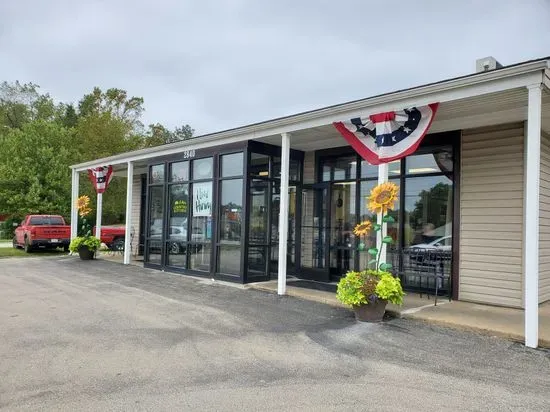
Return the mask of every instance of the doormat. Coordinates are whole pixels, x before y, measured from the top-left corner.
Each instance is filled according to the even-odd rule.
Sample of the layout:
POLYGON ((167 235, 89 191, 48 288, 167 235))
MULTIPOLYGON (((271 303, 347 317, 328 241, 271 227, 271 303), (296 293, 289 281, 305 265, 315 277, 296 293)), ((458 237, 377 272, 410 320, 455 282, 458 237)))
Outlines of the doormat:
POLYGON ((319 282, 308 280, 298 280, 296 281, 288 282, 287 285, 290 286, 300 287, 304 288, 336 293, 337 284, 319 282))

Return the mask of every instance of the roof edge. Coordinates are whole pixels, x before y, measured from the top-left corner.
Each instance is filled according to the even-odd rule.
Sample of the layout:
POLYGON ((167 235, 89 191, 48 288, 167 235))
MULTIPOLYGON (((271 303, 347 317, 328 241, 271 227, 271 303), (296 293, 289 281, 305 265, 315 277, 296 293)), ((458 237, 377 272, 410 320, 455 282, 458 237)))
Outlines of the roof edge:
POLYGON ((448 90, 468 85, 474 85, 479 83, 511 77, 549 68, 550 64, 550 56, 543 58, 522 62, 485 72, 471 74, 399 90, 312 110, 225 130, 206 134, 182 141, 132 151, 69 166, 73 169, 81 169, 86 167, 118 161, 122 163, 121 159, 147 154, 151 154, 153 158, 155 153, 171 149, 182 148, 195 143, 200 143, 256 132, 267 129, 282 126, 287 126, 314 118, 362 107, 385 103, 410 97, 420 96, 444 90, 448 90))

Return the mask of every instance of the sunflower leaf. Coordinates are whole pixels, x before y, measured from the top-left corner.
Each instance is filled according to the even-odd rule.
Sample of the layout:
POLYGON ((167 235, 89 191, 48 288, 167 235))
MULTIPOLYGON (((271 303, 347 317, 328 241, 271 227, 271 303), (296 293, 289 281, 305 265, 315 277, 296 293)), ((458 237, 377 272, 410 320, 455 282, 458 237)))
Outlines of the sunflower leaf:
POLYGON ((387 263, 382 263, 379 268, 383 271, 387 271, 391 269, 392 267, 392 265, 387 263))
POLYGON ((394 223, 395 221, 395 220, 392 215, 387 215, 383 217, 382 221, 388 223, 394 223))
POLYGON ((376 264, 377 260, 375 259, 371 259, 368 263, 368 265, 376 264))
POLYGON ((391 244, 393 242, 393 238, 390 236, 385 236, 382 240, 383 243, 387 244, 391 244))
POLYGON ((381 225, 377 224, 374 224, 373 226, 373 230, 376 231, 382 230, 381 229, 381 225))
POLYGON ((373 256, 376 256, 378 253, 378 249, 376 248, 370 248, 368 251, 369 254, 373 256))

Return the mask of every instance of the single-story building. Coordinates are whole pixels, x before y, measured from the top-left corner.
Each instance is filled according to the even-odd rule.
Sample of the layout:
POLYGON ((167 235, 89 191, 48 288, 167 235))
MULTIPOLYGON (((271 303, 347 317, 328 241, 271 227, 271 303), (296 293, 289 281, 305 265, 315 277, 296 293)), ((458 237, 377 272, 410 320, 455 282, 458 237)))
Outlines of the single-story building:
MULTIPOLYGON (((416 248, 447 250, 449 280, 440 287, 449 289, 453 299, 525 309, 526 345, 538 346, 538 305, 550 299, 550 57, 502 67, 492 58, 479 60, 477 73, 197 137, 193 139, 112 156, 72 166, 72 237, 76 236, 78 184, 80 174, 99 166, 112 165, 115 175, 128 175, 125 263, 129 263, 131 250, 142 246, 147 267, 243 283, 279 278, 279 294, 285 294, 286 274, 326 282, 335 281, 348 270, 365 268, 368 257, 363 251, 377 238, 358 239, 350 234, 355 224, 373 218, 364 198, 378 182, 393 181, 399 185, 399 203, 387 232, 395 242, 386 252, 388 261, 401 262, 404 251, 416 248), (374 166, 345 139, 334 123, 370 119, 379 114, 402 113, 433 104, 438 105, 425 136, 407 156, 374 166)), ((414 278, 404 287, 423 288, 414 278)), ((366 122, 356 128, 369 138, 366 122)))

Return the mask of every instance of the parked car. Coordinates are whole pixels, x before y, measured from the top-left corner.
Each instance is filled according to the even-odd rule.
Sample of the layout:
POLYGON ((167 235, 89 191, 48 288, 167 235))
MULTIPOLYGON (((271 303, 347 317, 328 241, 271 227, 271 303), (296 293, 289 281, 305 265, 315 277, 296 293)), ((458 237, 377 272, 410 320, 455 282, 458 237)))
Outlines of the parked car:
MULTIPOLYGON (((103 243, 112 250, 117 251, 123 251, 125 243, 125 225, 108 225, 106 226, 102 226, 101 229, 100 239, 102 243, 103 243)), ((93 230, 93 235, 96 236, 96 228, 94 225, 93 230)))
POLYGON ((436 239, 428 243, 417 244, 409 246, 409 249, 440 250, 445 251, 451 251, 452 247, 452 236, 445 236, 436 239))
MULTIPOLYGON (((168 242, 167 246, 170 254, 177 254, 184 253, 189 246, 191 252, 196 253, 200 252, 203 246, 201 243, 205 242, 205 237, 203 231, 200 227, 194 227, 191 236, 191 238, 188 242, 187 227, 187 218, 182 218, 178 219, 176 218, 171 221, 172 224, 169 228, 169 233, 166 237, 168 242)), ((150 228, 150 247, 156 249, 160 249, 161 243, 162 226, 160 221, 156 221, 150 228)))
POLYGON ((70 226, 66 224, 64 218, 59 215, 27 215, 15 230, 15 234, 13 240, 13 248, 24 248, 27 254, 38 248, 46 248, 50 249, 62 247, 66 251, 68 251, 70 240, 71 231, 70 226))

